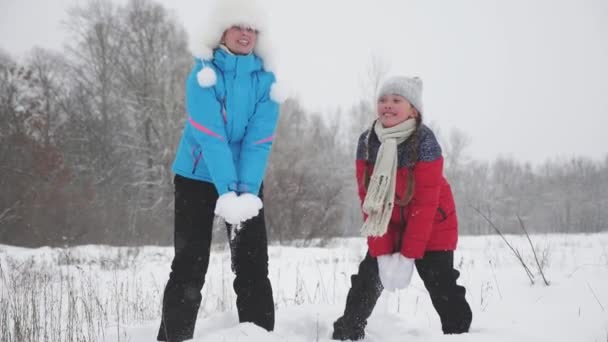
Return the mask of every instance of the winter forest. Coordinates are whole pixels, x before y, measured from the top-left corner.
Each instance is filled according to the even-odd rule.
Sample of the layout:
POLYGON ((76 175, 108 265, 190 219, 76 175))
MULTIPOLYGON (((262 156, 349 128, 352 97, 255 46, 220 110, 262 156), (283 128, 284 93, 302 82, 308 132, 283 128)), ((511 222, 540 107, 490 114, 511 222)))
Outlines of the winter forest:
MULTIPOLYGON (((68 26, 70 37, 64 51, 33 50, 24 62, 16 62, 6 51, 0 54, 1 144, 0 242, 24 246, 96 244, 131 245, 151 244, 166 245, 171 241, 172 207, 172 181, 171 164, 184 120, 184 80, 192 63, 184 30, 172 15, 160 5, 147 1, 131 1, 122 7, 103 0, 70 9, 68 26)), ((473 160, 466 154, 470 138, 461 131, 442 131, 439 123, 435 129, 441 141, 446 162, 446 176, 451 182, 458 205, 461 233, 477 235, 494 232, 478 211, 490 218, 505 233, 521 233, 517 215, 522 218, 531 232, 593 233, 608 228, 608 154, 602 162, 584 157, 552 160, 532 165, 510 158, 491 160, 473 160)), ((267 198, 269 237, 275 241, 317 241, 332 237, 357 235, 361 220, 354 178, 354 154, 358 135, 372 122, 374 111, 369 101, 362 98, 359 105, 340 110, 355 118, 349 126, 320 118, 333 116, 326 113, 307 113, 296 99, 288 99, 282 106, 277 140, 265 182, 267 198)), ((370 59, 369 72, 371 80, 381 77, 384 70, 370 59)))
MULTIPOLYGON (((34 341, 139 342, 155 340, 174 249, 174 189, 172 165, 186 119, 185 80, 193 65, 187 30, 174 12, 154 0, 83 0, 68 9, 62 49, 34 47, 21 59, 0 43, 0 321, 0 342, 34 341)), ((441 323, 422 279, 414 272, 410 287, 392 292, 384 291, 367 326, 367 342, 428 341, 608 341, 608 291, 608 255, 608 147, 601 158, 555 152, 555 157, 529 162, 515 155, 483 159, 471 154, 472 137, 462 128, 444 128, 441 121, 428 121, 442 148, 445 176, 451 185, 457 208, 459 241, 453 260, 474 315, 469 335, 451 336, 441 335, 441 323)), ((311 110, 299 96, 289 96, 281 105, 277 131, 263 184, 265 217, 269 244, 268 278, 272 284, 277 322, 272 333, 248 323, 239 324, 233 291, 234 267, 224 228, 214 227, 212 250, 195 332, 195 342, 278 341, 330 341, 334 321, 342 314, 349 287, 368 246, 360 231, 363 221, 354 168, 358 137, 376 118, 375 93, 389 69, 382 59, 372 55, 363 67, 367 94, 347 105, 336 103, 333 109, 311 110)))

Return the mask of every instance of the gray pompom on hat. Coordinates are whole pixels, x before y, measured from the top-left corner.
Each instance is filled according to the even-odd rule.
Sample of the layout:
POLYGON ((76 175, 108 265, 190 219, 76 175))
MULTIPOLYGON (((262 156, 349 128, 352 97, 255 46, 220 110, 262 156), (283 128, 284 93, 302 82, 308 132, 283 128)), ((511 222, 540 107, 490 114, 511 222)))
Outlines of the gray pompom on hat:
POLYGON ((379 99, 383 96, 388 95, 398 95, 403 97, 409 101, 422 115, 423 111, 423 105, 422 96, 423 84, 422 80, 418 77, 395 76, 387 79, 381 85, 377 98, 379 99))

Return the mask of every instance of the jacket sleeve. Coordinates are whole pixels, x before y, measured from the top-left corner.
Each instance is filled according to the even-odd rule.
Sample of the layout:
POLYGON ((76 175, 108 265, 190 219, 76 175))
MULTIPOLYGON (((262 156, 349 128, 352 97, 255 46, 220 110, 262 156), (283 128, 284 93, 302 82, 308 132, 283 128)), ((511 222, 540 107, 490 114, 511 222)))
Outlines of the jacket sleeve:
POLYGON ((274 136, 279 114, 279 104, 273 100, 270 95, 271 86, 275 81, 273 73, 265 73, 260 75, 258 86, 259 94, 253 115, 249 119, 241 148, 238 174, 240 182, 238 186, 239 191, 258 195, 263 180, 274 136))
MULTIPOLYGON (((365 159, 365 151, 367 148, 366 136, 367 138, 367 131, 360 136, 356 155, 357 155, 356 166, 356 175, 359 199, 362 207, 367 191, 365 181, 365 172, 368 167, 368 163, 365 159)), ((394 237, 387 229, 387 233, 379 237, 368 237, 367 240, 369 252, 372 257, 377 257, 381 255, 390 254, 394 253, 394 237)), ((367 215, 362 210, 364 222, 367 218, 367 215)), ((367 176, 371 176, 371 172, 370 174, 367 176)))
POLYGON ((226 193, 236 187, 237 181, 237 175, 231 151, 227 141, 225 126, 221 110, 221 106, 215 94, 215 87, 204 88, 198 84, 197 73, 203 68, 203 61, 196 59, 195 65, 187 80, 186 89, 186 108, 188 113, 187 124, 191 126, 195 138, 202 148, 204 161, 207 166, 213 182, 219 195, 226 193))
POLYGON ((419 159, 414 168, 414 194, 410 203, 406 229, 402 240, 401 253, 405 256, 409 258, 419 259, 423 257, 432 231, 433 221, 439 205, 439 198, 443 175, 443 159, 441 155, 441 150, 432 132, 429 132, 426 137, 421 140, 421 144, 419 150, 419 159))

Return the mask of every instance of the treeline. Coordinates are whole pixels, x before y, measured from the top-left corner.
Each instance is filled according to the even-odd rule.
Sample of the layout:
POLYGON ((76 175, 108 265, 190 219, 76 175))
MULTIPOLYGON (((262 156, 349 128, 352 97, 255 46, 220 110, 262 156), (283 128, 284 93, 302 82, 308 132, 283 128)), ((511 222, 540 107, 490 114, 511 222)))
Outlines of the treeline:
MULTIPOLYGON (((70 10, 67 24, 69 37, 62 52, 35 49, 20 63, 0 50, 0 243, 29 246, 101 243, 123 245, 170 244, 172 240, 173 196, 171 164, 184 122, 184 81, 192 62, 184 28, 163 6, 147 0, 131 0, 121 7, 107 1, 92 1, 70 10)), ((345 111, 350 118, 345 121, 343 113, 308 113, 297 100, 291 99, 282 104, 278 132, 265 183, 265 203, 270 238, 278 242, 323 240, 329 237, 357 235, 361 221, 354 177, 354 149, 358 134, 371 123, 373 110, 366 101, 345 111)), ((443 142, 446 159, 446 174, 452 183, 459 207, 461 232, 475 234, 491 233, 491 229, 474 209, 484 212, 508 232, 518 232, 517 214, 522 217, 531 232, 594 232, 608 229, 608 157, 602 162, 581 158, 549 162, 535 167, 509 159, 483 162, 466 159, 467 138, 463 133, 453 132, 443 142)))

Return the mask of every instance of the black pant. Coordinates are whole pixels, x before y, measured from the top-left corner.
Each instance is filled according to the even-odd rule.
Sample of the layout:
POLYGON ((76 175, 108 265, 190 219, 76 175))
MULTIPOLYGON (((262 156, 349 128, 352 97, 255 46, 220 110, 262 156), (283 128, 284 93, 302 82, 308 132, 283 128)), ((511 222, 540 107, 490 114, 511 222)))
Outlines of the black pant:
MULTIPOLYGON (((465 298, 465 288, 457 285, 456 281, 460 274, 453 266, 453 251, 443 252, 426 252, 423 258, 416 261, 416 268, 430 295, 433 305, 440 317, 442 325, 442 329, 445 334, 456 334, 468 332, 472 319, 472 312, 465 298)), ((365 337, 364 330, 367 324, 367 320, 370 316, 383 289, 379 276, 377 260, 368 254, 360 264, 358 274, 351 276, 352 286, 348 294, 344 314, 334 324, 333 340, 359 340, 365 337)))
MULTIPOLYGON (((164 292, 161 324, 158 335, 158 341, 180 342, 192 338, 199 308, 202 298, 201 293, 208 267, 215 206, 218 196, 214 184, 175 176, 175 228, 174 235, 175 255, 172 263, 170 276, 164 292)), ((268 276, 268 250, 263 209, 258 216, 244 223, 242 228, 231 242, 232 269, 236 276, 233 286, 237 297, 237 308, 240 322, 251 322, 270 331, 274 329, 274 304, 271 286, 268 276)))

